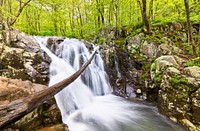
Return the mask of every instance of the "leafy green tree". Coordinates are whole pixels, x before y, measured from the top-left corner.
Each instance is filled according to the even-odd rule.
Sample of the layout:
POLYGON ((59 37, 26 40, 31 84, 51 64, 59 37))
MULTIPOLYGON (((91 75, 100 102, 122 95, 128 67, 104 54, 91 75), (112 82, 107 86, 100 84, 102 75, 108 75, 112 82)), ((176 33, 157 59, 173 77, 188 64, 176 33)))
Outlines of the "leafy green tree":
POLYGON ((190 13, 189 4, 189 0, 184 0, 185 8, 186 15, 187 21, 187 28, 188 32, 189 42, 191 42, 194 55, 197 56, 195 45, 194 40, 192 34, 192 27, 190 19, 190 13))
POLYGON ((138 3, 140 7, 141 11, 142 18, 144 25, 146 29, 146 31, 149 35, 151 32, 150 25, 148 15, 147 17, 147 13, 146 10, 147 8, 146 3, 147 5, 146 0, 142 0, 142 4, 140 0, 137 0, 138 3))
POLYGON ((17 0, 19 1, 11 0, 0 0, 0 31, 4 44, 10 45, 10 26, 12 26, 17 20, 24 9, 31 1, 32 0, 17 0), (6 29, 6 33, 5 31, 6 29))

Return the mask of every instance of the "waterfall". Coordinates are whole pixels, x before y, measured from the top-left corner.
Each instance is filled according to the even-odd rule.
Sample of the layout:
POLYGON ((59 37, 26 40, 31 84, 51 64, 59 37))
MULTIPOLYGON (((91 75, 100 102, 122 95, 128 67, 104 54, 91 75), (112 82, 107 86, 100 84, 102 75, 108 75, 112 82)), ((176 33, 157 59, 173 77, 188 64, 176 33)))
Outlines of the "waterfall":
MULTIPOLYGON (((95 57, 89 66, 80 77, 60 92, 55 95, 56 102, 61 112, 62 117, 62 121, 68 125, 70 131, 162 131, 184 131, 183 128, 168 121, 157 113, 156 107, 147 106, 139 104, 129 102, 122 98, 117 96, 112 95, 112 89, 108 81, 107 75, 104 69, 104 64, 102 59, 100 53, 97 53, 95 57)), ((35 37, 43 50, 49 55, 52 60, 50 67, 50 81, 49 86, 53 85, 59 82, 68 77, 78 70, 89 58, 91 54, 83 43, 76 39, 70 39, 66 38, 63 42, 59 44, 54 54, 45 46, 47 41, 47 37, 35 37)))
POLYGON ((121 78, 121 73, 120 72, 119 65, 118 58, 116 54, 116 50, 114 50, 114 61, 117 73, 117 77, 120 78, 121 78))

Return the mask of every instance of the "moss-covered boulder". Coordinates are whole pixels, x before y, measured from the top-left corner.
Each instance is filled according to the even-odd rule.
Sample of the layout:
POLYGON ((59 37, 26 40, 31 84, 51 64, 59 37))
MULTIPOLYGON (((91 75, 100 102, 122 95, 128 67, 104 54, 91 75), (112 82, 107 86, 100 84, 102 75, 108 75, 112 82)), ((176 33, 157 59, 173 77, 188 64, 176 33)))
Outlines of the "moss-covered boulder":
MULTIPOLYGON (((194 66, 184 67, 184 64, 185 66, 187 60, 173 55, 169 55, 165 56, 162 56, 156 59, 152 65, 151 68, 151 77, 154 82, 154 86, 151 86, 152 89, 157 90, 157 96, 158 108, 161 113, 167 116, 173 120, 177 122, 180 122, 188 126, 188 122, 188 121, 196 125, 198 125, 200 121, 199 117, 200 111, 200 99, 199 95, 200 83, 200 76, 199 78, 200 73, 200 69, 198 66, 194 66), (186 119, 187 121, 186 123, 184 123, 186 119)), ((195 128, 189 127, 188 128, 188 129, 192 130, 195 128)), ((196 130, 199 127, 195 127, 196 130)))

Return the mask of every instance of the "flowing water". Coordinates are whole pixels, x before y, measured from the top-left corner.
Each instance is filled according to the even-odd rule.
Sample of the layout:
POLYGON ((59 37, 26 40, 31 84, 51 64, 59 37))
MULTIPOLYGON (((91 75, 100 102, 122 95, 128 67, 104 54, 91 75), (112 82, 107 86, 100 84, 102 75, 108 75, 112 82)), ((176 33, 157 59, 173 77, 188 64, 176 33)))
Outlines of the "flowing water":
POLYGON ((120 74, 119 63, 118 65, 119 61, 118 63, 118 58, 116 54, 116 51, 114 49, 114 61, 117 73, 117 77, 120 78, 121 78, 121 72, 120 74))
MULTIPOLYGON (((110 85, 105 71, 104 70, 104 64, 102 58, 98 52, 89 66, 80 77, 76 79, 73 83, 68 86, 56 95, 55 96, 56 101, 59 108, 61 112, 62 117, 62 121, 68 125, 70 131, 184 131, 185 129, 178 125, 172 123, 160 115, 155 107, 147 106, 126 101, 126 100, 120 97, 112 95, 112 89, 110 85)), ((60 43, 55 52, 56 56, 45 46, 47 38, 37 37, 36 38, 39 43, 42 49, 51 57, 52 61, 50 65, 50 81, 49 86, 59 82, 60 81, 71 75, 76 71, 88 60, 91 55, 88 50, 83 43, 75 39, 70 39, 66 38, 62 43, 60 43)))

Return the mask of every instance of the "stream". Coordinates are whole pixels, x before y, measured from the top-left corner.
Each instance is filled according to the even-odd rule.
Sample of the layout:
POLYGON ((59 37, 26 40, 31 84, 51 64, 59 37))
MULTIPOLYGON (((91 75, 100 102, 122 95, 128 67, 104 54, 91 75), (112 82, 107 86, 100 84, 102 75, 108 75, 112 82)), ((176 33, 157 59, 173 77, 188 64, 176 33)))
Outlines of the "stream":
MULTIPOLYGON (((104 69, 104 64, 99 51, 95 56, 88 68, 84 71, 82 75, 78 78, 71 84, 56 95, 55 96, 56 101, 59 108, 61 112, 62 118, 63 123, 67 124, 70 131, 185 131, 185 128, 179 125, 173 123, 158 113, 157 108, 153 106, 149 106, 141 104, 130 102, 123 98, 116 96, 112 94, 112 88, 109 83, 108 77, 104 69)), ((66 38, 63 42, 59 44, 54 53, 53 53, 46 47, 47 43, 47 37, 35 37, 39 43, 41 47, 50 57, 52 61, 50 65, 50 81, 49 86, 53 85, 61 81, 75 72, 89 59, 91 54, 86 47, 82 42, 76 39, 72 39, 66 38)))

